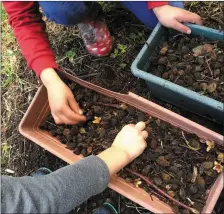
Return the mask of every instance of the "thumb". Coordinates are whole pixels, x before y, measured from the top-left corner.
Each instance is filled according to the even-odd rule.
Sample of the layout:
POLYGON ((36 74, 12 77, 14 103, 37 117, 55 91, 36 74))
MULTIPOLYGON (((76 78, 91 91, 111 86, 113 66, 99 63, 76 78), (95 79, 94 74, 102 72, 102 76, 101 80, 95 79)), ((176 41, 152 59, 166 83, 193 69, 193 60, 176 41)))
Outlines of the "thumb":
POLYGON ((81 115, 83 114, 83 112, 80 108, 78 104, 73 96, 72 96, 68 98, 68 103, 71 109, 75 112, 81 115))
POLYGON ((176 20, 175 21, 175 22, 173 26, 173 30, 174 29, 183 33, 190 34, 191 33, 191 29, 183 24, 179 22, 176 20))

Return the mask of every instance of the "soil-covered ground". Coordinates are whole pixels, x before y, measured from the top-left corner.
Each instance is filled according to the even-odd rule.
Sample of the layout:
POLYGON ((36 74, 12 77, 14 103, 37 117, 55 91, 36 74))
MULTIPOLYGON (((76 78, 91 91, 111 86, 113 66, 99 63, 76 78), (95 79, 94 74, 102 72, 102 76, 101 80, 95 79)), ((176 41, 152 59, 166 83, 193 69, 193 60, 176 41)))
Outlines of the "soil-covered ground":
MULTIPOLYGON (((102 2, 103 8, 106 15, 106 20, 114 39, 114 47, 112 53, 108 57, 100 58, 96 58, 89 55, 86 51, 78 31, 76 27, 66 27, 50 22, 44 16, 47 26, 47 30, 52 48, 55 54, 57 62, 61 68, 68 69, 74 74, 82 76, 92 74, 93 76, 86 79, 93 82, 113 90, 123 92, 131 91, 154 101, 159 104, 218 132, 222 133, 222 127, 199 117, 189 112, 182 110, 151 96, 144 82, 133 77, 130 71, 130 65, 151 32, 130 13, 114 3, 110 3, 102 2)), ((2 174, 17 176, 29 175, 38 168, 43 166, 55 170, 65 165, 65 163, 51 154, 19 134, 18 129, 18 125, 32 100, 38 87, 42 84, 29 69, 27 66, 14 37, 11 29, 7 22, 8 20, 3 8, 1 8, 2 16, 2 61, 1 84, 1 146, 2 150, 1 165, 2 174), (10 173, 7 169, 11 169, 10 173)), ((204 21, 204 25, 218 29, 223 29, 223 3, 215 2, 185 2, 186 8, 201 15, 204 21)), ((137 205, 115 193, 107 189, 105 192, 89 200, 74 211, 76 213, 91 213, 92 203, 100 203, 108 198, 113 199, 116 207, 123 213, 127 213, 121 209, 127 209, 129 213, 151 213, 137 205), (109 195, 104 194, 109 191, 109 195)), ((215 213, 222 213, 221 197, 220 202, 217 206, 215 213)))

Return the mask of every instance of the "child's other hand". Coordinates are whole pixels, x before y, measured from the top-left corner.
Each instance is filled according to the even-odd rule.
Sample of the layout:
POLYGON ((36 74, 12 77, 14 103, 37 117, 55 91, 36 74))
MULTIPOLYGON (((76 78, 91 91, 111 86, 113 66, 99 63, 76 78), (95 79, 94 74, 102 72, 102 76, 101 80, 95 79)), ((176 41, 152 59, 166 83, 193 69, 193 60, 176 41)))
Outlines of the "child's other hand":
POLYGON ((183 22, 187 22, 194 23, 200 25, 202 24, 201 18, 200 16, 196 14, 180 8, 174 7, 168 5, 164 5, 159 7, 153 8, 153 12, 154 12, 158 19, 161 24, 169 28, 172 28, 181 32, 185 33, 190 34, 191 32, 190 28, 181 23, 183 22))
POLYGON ((145 124, 144 122, 140 122, 135 125, 132 125, 132 124, 124 126, 122 130, 119 132, 114 141, 111 147, 112 148, 116 148, 114 149, 120 150, 126 153, 130 161, 134 159, 140 155, 143 152, 147 145, 146 143, 146 139, 148 136, 148 135, 147 131, 143 130, 145 129, 145 124))
POLYGON ((54 70, 54 69, 50 68, 49 69, 45 69, 41 74, 41 78, 43 82, 47 89, 49 103, 51 110, 51 112, 56 124, 75 124, 82 121, 85 121, 86 119, 82 114, 82 112, 75 99, 71 91, 67 85, 63 82, 54 70))

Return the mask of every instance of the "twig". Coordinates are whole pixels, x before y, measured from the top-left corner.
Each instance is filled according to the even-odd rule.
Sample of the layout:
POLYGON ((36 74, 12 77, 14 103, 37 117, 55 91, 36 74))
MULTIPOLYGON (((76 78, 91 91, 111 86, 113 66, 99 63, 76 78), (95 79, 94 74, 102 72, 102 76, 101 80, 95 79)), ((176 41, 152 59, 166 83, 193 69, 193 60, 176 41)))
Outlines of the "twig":
POLYGON ((206 80, 196 80, 196 82, 204 82, 208 83, 210 81, 206 80))
POLYGON ((174 83, 176 83, 180 77, 181 76, 177 76, 175 80, 174 79, 174 83))
POLYGON ((80 75, 79 77, 79 75, 77 76, 78 78, 85 79, 89 77, 97 76, 99 73, 99 72, 95 73, 92 73, 84 75, 80 75))
POLYGON ((118 192, 118 213, 121 213, 121 196, 118 192))
POLYGON ((48 121, 45 122, 49 124, 50 124, 56 127, 57 127, 57 125, 52 123, 48 121))
POLYGON ((62 69, 71 73, 72 74, 76 75, 76 73, 70 69, 63 67, 62 68, 62 69))
POLYGON ((155 189, 160 193, 165 196, 165 197, 169 199, 178 205, 185 208, 186 209, 187 209, 196 214, 199 214, 199 210, 198 212, 197 210, 186 205, 178 201, 166 193, 155 185, 144 176, 138 173, 126 168, 126 170, 130 173, 139 177, 143 180, 149 185, 153 187, 155 189))
POLYGON ((208 61, 207 57, 205 55, 205 59, 209 70, 212 77, 214 75, 212 70, 211 69, 211 68, 208 61))
POLYGON ((145 214, 144 210, 148 210, 142 207, 138 207, 135 205, 130 203, 126 203, 126 207, 131 208, 137 209, 136 210, 137 212, 141 214, 144 214, 139 210, 142 210, 145 214))
POLYGON ((217 22, 218 23, 223 26, 224 26, 224 22, 221 21, 223 20, 220 20, 214 17, 210 16, 209 17, 210 19, 217 22))
POLYGON ((186 138, 183 131, 181 132, 183 137, 183 138, 185 141, 189 149, 194 150, 192 151, 196 151, 200 149, 200 146, 199 148, 195 148, 190 145, 190 143, 186 138))
POLYGON ((79 78, 84 79, 90 77, 96 76, 101 73, 98 72, 94 73, 89 73, 89 75, 86 71, 85 74, 81 75, 78 75, 73 71, 67 68, 63 67, 63 69, 69 72, 79 78))

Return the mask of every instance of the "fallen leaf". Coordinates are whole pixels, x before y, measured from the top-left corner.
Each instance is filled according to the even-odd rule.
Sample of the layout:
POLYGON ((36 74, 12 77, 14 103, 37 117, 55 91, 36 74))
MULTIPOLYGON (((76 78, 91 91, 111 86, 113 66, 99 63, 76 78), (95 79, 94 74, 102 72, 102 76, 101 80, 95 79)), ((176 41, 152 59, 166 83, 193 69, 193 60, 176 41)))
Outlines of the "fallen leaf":
POLYGON ((168 49, 168 44, 169 43, 165 42, 164 41, 163 46, 160 51, 161 56, 162 55, 165 55, 167 53, 168 49))
POLYGON ((140 187, 138 186, 142 184, 142 180, 141 182, 140 178, 136 179, 135 179, 133 183, 135 187, 140 187))
POLYGON ((95 115, 94 119, 96 119, 91 123, 98 124, 101 122, 101 117, 96 117, 95 115))
POLYGON ((214 82, 210 84, 209 84, 207 88, 207 90, 209 93, 213 93, 216 89, 217 88, 217 84, 214 82))
POLYGON ((213 169, 214 170, 218 173, 221 173, 223 170, 223 166, 219 163, 216 161, 214 163, 215 167, 214 165, 213 169))
POLYGON ((12 174, 16 173, 13 171, 14 170, 9 169, 5 169, 5 172, 12 174))
POLYGON ((84 128, 80 128, 79 131, 82 135, 83 134, 87 133, 85 129, 84 128))
POLYGON ((172 197, 174 197, 176 195, 174 191, 168 191, 167 193, 172 197))
POLYGON ((222 164, 224 161, 224 153, 219 152, 218 155, 217 160, 221 162, 222 164))
POLYGON ((194 54, 195 57, 196 55, 196 57, 201 55, 202 54, 203 46, 201 45, 199 46, 198 46, 192 49, 192 50, 194 54))
POLYGON ((206 54, 207 53, 209 53, 213 51, 213 46, 210 44, 203 44, 205 45, 201 45, 194 48, 192 50, 194 54, 194 56, 202 56, 206 54))
POLYGON ((207 83, 202 83, 204 82, 200 83, 200 88, 205 92, 206 91, 208 87, 207 83))
POLYGON ((215 145, 214 141, 212 141, 206 140, 207 149, 205 150, 208 152, 215 147, 215 145))
POLYGON ((205 51, 205 53, 209 53, 212 52, 213 48, 214 47, 210 44, 204 44, 203 47, 203 51, 205 51))
POLYGON ((128 108, 126 104, 125 105, 124 103, 119 106, 124 110, 126 110, 128 108))
POLYGON ((168 190, 169 190, 173 187, 171 186, 173 185, 169 184, 164 187, 168 190))

